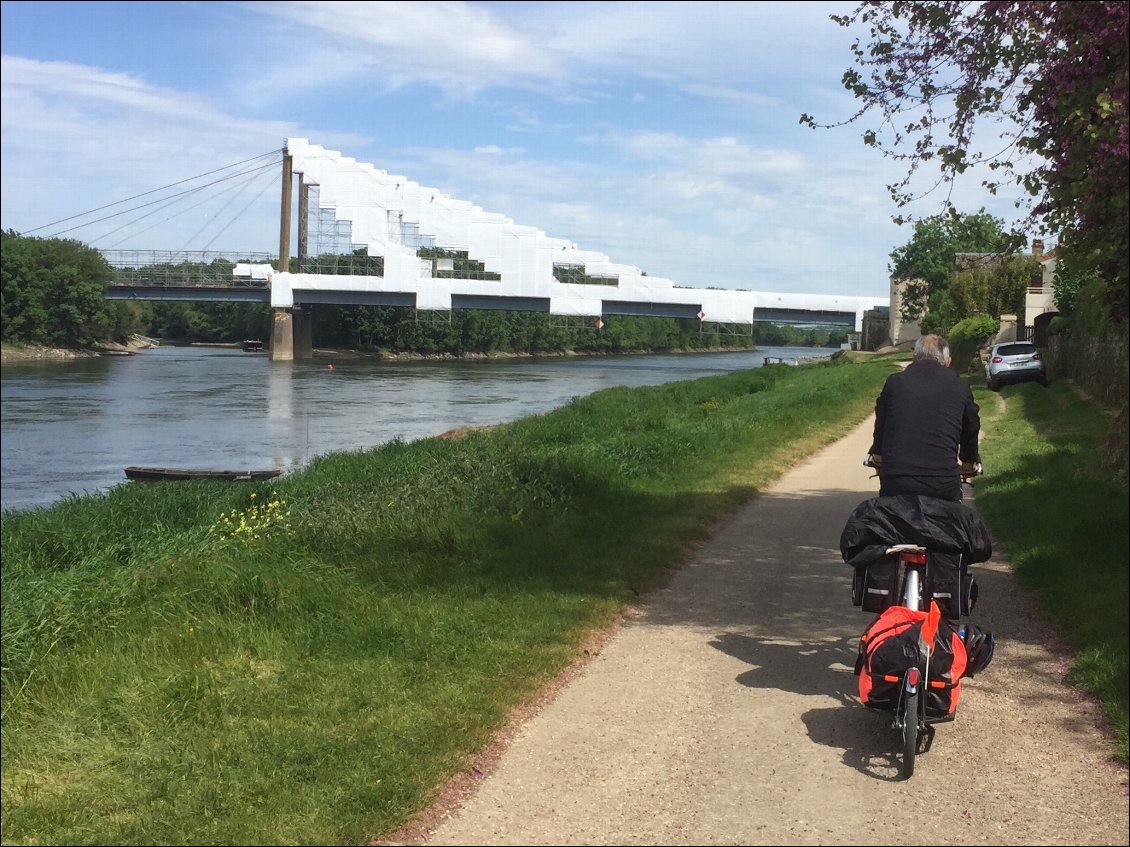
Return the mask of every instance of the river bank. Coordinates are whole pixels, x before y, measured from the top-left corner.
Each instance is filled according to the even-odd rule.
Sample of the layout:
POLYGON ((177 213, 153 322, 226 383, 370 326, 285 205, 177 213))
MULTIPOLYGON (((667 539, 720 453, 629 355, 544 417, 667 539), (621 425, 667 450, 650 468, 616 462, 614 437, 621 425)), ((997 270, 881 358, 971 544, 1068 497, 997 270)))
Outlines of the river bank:
MULTIPOLYGON (((610 352, 568 350, 557 353, 535 353, 506 351, 450 353, 419 353, 376 350, 313 348, 314 358, 364 359, 397 362, 424 361, 484 361, 619 355, 652 355, 660 353, 682 354, 695 353, 730 353, 746 350, 757 350, 756 344, 746 347, 681 348, 668 350, 639 350, 610 352)), ((128 355, 162 346, 160 340, 135 334, 127 343, 108 342, 89 348, 60 348, 37 344, 16 344, 4 341, 0 347, 0 362, 62 361, 103 356, 128 355)), ((241 344, 232 342, 213 343, 195 342, 186 346, 240 349, 241 344)))
POLYGON ((469 425, 492 424, 546 411, 608 387, 652 385, 759 367, 766 356, 833 355, 833 350, 772 348, 727 353, 532 357, 461 360, 400 361, 324 348, 307 361, 272 362, 267 354, 242 352, 238 346, 162 345, 135 355, 7 362, 3 363, 4 471, 0 505, 18 510, 47 504, 73 493, 107 490, 123 481, 123 467, 271 467, 290 471, 329 451, 363 449, 395 439, 410 441, 469 425))
POLYGON ((0 345, 0 361, 7 362, 36 361, 62 361, 111 355, 132 355, 143 350, 159 346, 159 340, 139 335, 134 335, 125 343, 107 342, 88 348, 59 348, 35 343, 23 344, 4 342, 0 345))

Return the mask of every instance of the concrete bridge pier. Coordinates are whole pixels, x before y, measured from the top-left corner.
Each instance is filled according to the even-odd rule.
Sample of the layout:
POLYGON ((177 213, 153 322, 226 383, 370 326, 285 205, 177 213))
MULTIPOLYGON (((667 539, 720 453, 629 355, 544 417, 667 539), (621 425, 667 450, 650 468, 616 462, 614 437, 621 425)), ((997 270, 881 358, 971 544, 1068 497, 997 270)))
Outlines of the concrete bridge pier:
POLYGON ((312 359, 312 312, 299 306, 288 309, 276 309, 274 313, 271 342, 271 361, 287 361, 312 359))

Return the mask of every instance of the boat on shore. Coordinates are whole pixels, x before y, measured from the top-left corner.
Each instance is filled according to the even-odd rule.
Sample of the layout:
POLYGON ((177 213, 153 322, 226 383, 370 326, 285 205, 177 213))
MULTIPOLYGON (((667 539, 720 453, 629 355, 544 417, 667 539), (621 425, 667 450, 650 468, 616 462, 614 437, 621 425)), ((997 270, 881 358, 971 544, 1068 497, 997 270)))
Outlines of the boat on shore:
POLYGON ((166 481, 207 479, 233 481, 257 481, 269 479, 279 476, 283 471, 270 469, 254 470, 187 469, 181 468, 129 466, 125 468, 125 474, 128 479, 135 481, 166 481))
POLYGON ((818 362, 830 360, 828 356, 807 356, 785 357, 765 356, 763 363, 765 365, 779 365, 798 366, 804 364, 812 364, 818 362))

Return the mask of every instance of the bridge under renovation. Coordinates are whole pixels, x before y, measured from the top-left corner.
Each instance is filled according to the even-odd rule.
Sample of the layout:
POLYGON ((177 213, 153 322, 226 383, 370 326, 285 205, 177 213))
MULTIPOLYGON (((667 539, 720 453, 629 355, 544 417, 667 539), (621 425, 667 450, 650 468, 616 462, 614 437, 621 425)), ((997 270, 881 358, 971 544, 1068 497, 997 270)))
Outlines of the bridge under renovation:
POLYGON ((607 257, 513 220, 301 139, 288 139, 283 154, 282 203, 278 270, 267 262, 241 262, 235 266, 233 283, 225 292, 139 291, 138 286, 114 286, 107 296, 117 299, 219 299, 269 302, 274 311, 270 356, 280 361, 312 356, 310 309, 320 304, 402 306, 434 312, 468 309, 538 311, 599 326, 604 316, 621 315, 687 318, 730 328, 751 328, 755 322, 832 326, 860 332, 865 311, 889 306, 889 298, 779 293, 679 286, 669 279, 651 276, 637 267, 614 263, 607 257), (291 271, 290 243, 296 174, 298 187, 296 270, 291 271))

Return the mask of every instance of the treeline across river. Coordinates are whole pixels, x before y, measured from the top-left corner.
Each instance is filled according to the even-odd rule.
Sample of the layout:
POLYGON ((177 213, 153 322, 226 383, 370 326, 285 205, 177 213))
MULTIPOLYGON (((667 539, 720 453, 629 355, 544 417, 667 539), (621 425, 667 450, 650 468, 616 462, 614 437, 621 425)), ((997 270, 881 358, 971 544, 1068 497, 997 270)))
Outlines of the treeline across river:
MULTIPOLYGON (((404 307, 319 305, 312 310, 314 346, 420 354, 519 353, 550 355, 572 351, 591 353, 659 352, 672 350, 747 349, 757 346, 841 347, 848 339, 845 330, 769 325, 729 327, 687 319, 645 316, 607 316, 600 321, 584 319, 569 324, 565 318, 542 313, 476 309, 430 312, 404 307)), ((273 319, 271 307, 265 304, 162 301, 110 301, 104 293, 115 273, 100 252, 75 240, 33 238, 9 231, 3 233, 2 339, 7 342, 78 348, 109 340, 122 342, 135 333, 172 342, 224 343, 255 339, 269 343, 273 319)), ((231 261, 218 260, 206 266, 177 265, 180 276, 214 276, 218 270, 230 274, 231 261)))
MULTIPOLYGON (((552 354, 572 351, 591 353, 655 352, 671 350, 748 349, 757 346, 839 347, 848 340, 845 331, 770 325, 728 329, 690 319, 631 316, 611 316, 600 320, 567 323, 563 318, 543 313, 472 309, 433 313, 405 307, 322 305, 312 311, 314 346, 426 354, 507 353, 552 354)), ((272 316, 268 307, 251 304, 158 303, 151 306, 153 317, 146 334, 164 339, 209 342, 251 339, 269 340, 272 316)))

